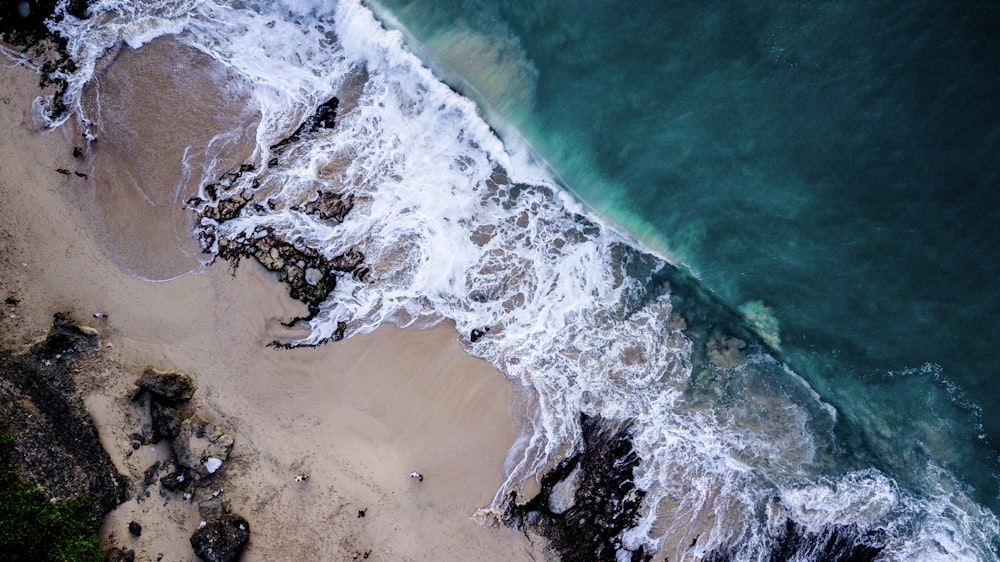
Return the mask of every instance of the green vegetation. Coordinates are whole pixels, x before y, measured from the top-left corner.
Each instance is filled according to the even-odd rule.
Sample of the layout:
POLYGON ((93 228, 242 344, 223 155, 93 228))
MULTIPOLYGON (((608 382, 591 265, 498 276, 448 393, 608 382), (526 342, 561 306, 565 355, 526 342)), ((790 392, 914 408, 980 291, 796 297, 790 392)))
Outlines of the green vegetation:
POLYGON ((48 561, 99 562, 102 558, 99 542, 93 523, 92 503, 90 499, 84 499, 50 502, 39 488, 21 481, 11 462, 11 442, 9 437, 0 434, 0 554, 0 558, 14 562, 44 560, 48 561))

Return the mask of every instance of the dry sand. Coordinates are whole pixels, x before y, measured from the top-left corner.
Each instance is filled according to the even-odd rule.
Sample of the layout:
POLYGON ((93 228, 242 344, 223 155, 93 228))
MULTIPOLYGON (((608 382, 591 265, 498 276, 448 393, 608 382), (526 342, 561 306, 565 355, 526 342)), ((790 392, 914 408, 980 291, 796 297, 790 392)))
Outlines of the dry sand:
MULTIPOLYGON (((156 144, 159 137, 139 132, 124 146, 102 137, 84 159, 73 159, 73 147, 84 143, 73 125, 42 133, 33 125, 29 106, 37 91, 35 74, 0 61, 0 122, 0 299, 14 295, 20 303, 2 306, 0 344, 20 347, 45 331, 56 311, 67 311, 83 323, 98 329, 106 346, 96 361, 76 375, 107 450, 122 472, 139 482, 146 467, 167 454, 165 443, 132 451, 127 435, 137 430, 138 413, 128 400, 135 379, 146 365, 189 371, 200 385, 193 402, 206 418, 219 422, 235 436, 236 445, 214 486, 250 524, 252 535, 243 560, 350 560, 353 552, 371 551, 369 560, 544 560, 546 556, 522 534, 506 529, 481 527, 471 517, 478 508, 488 505, 502 480, 505 456, 515 437, 508 382, 488 364, 462 352, 451 325, 425 330, 391 328, 313 349, 278 350, 264 346, 280 331, 279 321, 305 313, 267 271, 247 261, 232 276, 227 263, 218 262, 199 273, 155 283, 138 279, 121 268, 164 261, 155 278, 196 263, 183 253, 185 240, 162 239, 185 222, 177 213, 178 195, 144 196, 143 192, 176 188, 176 135, 167 145, 156 144), (160 172, 143 177, 143 159, 160 172), (414 469, 426 475, 423 483, 406 477, 414 469), (307 483, 293 480, 301 470, 312 473, 307 483), (92 317, 97 310, 109 314, 104 320, 92 317)), ((136 549, 138 560, 194 560, 188 539, 200 521, 196 504, 161 492, 155 483, 148 498, 132 499, 110 515, 100 534, 103 542, 136 549), (134 538, 125 530, 132 519, 143 524, 142 537, 134 538)), ((131 53, 122 56, 131 72, 143 63, 131 53)), ((103 127, 112 130, 114 111, 105 111, 103 127)))

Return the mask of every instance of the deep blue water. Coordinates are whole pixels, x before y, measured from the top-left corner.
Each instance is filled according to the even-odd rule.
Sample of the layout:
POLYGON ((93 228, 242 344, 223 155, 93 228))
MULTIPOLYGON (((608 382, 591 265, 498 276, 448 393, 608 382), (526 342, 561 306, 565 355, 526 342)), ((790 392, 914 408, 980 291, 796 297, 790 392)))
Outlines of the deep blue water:
POLYGON ((1000 3, 924 2, 580 2, 457 0, 378 0, 376 12, 406 29, 416 50, 457 89, 476 99, 501 135, 521 134, 573 191, 594 208, 691 272, 733 309, 768 310, 778 322, 781 356, 839 410, 844 453, 875 459, 904 481, 932 461, 960 475, 979 500, 997 510, 998 496, 1000 289, 1000 3))

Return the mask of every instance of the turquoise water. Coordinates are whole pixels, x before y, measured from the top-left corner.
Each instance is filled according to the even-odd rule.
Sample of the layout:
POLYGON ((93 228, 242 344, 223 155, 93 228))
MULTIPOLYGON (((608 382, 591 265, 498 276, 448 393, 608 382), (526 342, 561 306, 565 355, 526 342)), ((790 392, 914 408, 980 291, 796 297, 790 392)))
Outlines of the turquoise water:
POLYGON ((920 2, 729 2, 725 3, 577 2, 454 0, 382 0, 374 8, 391 25, 405 27, 416 50, 458 90, 476 99, 502 136, 521 135, 582 200, 694 274, 729 306, 777 323, 773 339, 783 358, 841 412, 841 446, 862 465, 872 458, 904 481, 936 463, 958 473, 979 500, 997 510, 1000 383, 995 351, 1000 345, 997 248, 1000 238, 1000 7, 920 2))

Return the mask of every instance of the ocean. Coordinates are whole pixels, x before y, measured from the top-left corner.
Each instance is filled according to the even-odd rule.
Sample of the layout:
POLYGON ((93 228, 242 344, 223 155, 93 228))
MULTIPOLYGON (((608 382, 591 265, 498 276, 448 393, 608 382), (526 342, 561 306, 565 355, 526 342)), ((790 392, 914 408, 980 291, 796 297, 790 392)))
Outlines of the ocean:
POLYGON ((513 447, 492 507, 499 508, 528 481, 581 448, 581 418, 629 420, 642 498, 639 517, 617 538, 619 560, 641 547, 674 558, 768 560, 779 530, 791 520, 811 532, 850 527, 857 541, 877 542, 883 560, 995 560, 1000 545, 997 383, 998 244, 1000 240, 1000 103, 1000 7, 920 2, 783 2, 667 3, 439 1, 96 1, 85 21, 68 16, 56 25, 80 69, 68 78, 73 117, 94 119, 74 97, 99 70, 102 55, 123 42, 130 49, 167 34, 209 55, 246 84, 261 118, 250 169, 221 183, 212 164, 189 172, 201 179, 198 200, 207 205, 238 193, 258 199, 227 221, 203 217, 197 229, 209 252, 219 252, 219 240, 247 241, 269 234, 332 258, 355 248, 364 254, 367 275, 341 275, 298 345, 369 332, 384 323, 424 326, 453 320, 468 352, 486 359, 532 395, 529 429, 513 447), (339 99, 337 126, 276 146, 333 95, 339 99), (303 211, 303 205, 326 191, 352 195, 354 208, 339 223, 303 211))

